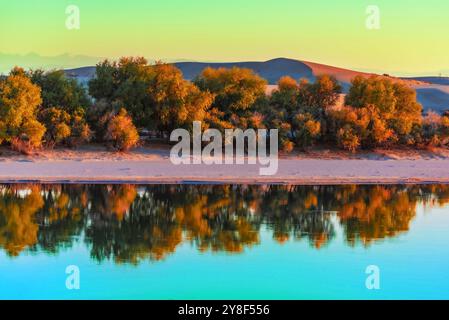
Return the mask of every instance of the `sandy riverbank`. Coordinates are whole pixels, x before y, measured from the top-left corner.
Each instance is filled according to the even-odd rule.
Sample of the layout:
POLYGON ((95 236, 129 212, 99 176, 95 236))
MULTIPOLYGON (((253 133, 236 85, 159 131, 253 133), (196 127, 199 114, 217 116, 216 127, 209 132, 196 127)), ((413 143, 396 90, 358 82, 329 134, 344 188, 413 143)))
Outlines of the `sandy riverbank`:
POLYGON ((372 184, 395 183, 449 183, 449 150, 438 150, 431 153, 406 150, 386 151, 379 150, 375 152, 352 155, 348 153, 322 149, 304 154, 281 156, 278 173, 272 176, 259 176, 259 165, 173 165, 169 159, 169 151, 167 147, 153 148, 140 148, 128 154, 112 153, 99 147, 86 147, 79 150, 66 150, 62 149, 44 152, 31 156, 25 156, 2 149, 0 156, 0 182, 9 182, 104 183, 263 183, 320 184, 342 184, 349 183, 372 184))

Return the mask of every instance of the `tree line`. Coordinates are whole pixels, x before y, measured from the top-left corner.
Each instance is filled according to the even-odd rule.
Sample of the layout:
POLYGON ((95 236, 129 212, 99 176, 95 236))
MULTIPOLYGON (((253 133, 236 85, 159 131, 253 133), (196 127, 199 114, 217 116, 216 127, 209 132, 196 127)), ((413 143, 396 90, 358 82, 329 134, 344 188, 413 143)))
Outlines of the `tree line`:
POLYGON ((281 149, 290 153, 294 148, 305 150, 315 144, 332 144, 353 152, 360 149, 406 145, 418 148, 447 145, 449 141, 449 116, 430 112, 423 114, 422 107, 417 101, 415 91, 399 80, 393 80, 384 76, 355 77, 342 106, 337 103, 341 97, 342 87, 334 77, 326 75, 317 76, 313 83, 304 79, 296 80, 287 76, 279 79, 277 89, 270 94, 266 93, 267 81, 249 69, 239 68, 206 68, 192 82, 184 79, 181 71, 173 65, 160 62, 150 64, 143 57, 124 57, 116 61, 105 60, 96 65, 96 76, 89 81, 87 88, 65 74, 63 70, 49 71, 35 70, 25 71, 18 66, 0 80, 0 142, 10 145, 13 149, 26 153, 42 147, 49 148, 59 145, 74 147, 93 141, 106 144, 114 149, 124 151, 139 144, 139 133, 150 133, 166 139, 172 130, 179 128, 191 129, 193 121, 202 121, 203 129, 214 128, 221 130, 235 128, 278 129, 281 149))

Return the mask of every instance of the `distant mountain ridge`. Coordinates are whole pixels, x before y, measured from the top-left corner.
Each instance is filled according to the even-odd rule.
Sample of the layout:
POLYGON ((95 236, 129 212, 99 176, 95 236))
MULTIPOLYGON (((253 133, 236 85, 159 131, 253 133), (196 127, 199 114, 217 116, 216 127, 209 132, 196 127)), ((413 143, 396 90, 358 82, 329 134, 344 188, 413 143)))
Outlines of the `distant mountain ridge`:
POLYGON ((16 54, 0 53, 0 73, 6 74, 15 66, 21 66, 27 69, 43 69, 48 70, 52 69, 73 68, 84 65, 93 65, 103 59, 100 57, 96 57, 81 55, 63 54, 55 56, 44 56, 34 53, 30 53, 22 55, 16 54))
MULTIPOLYGON (((180 69, 186 79, 192 80, 201 73, 203 69, 207 67, 218 68, 222 67, 229 68, 233 67, 248 68, 267 80, 272 90, 279 79, 283 76, 289 76, 295 79, 305 78, 313 82, 317 75, 326 74, 334 76, 342 84, 344 92, 348 91, 351 79, 358 75, 366 77, 374 74, 362 72, 315 63, 285 58, 277 58, 268 61, 260 62, 256 61, 242 62, 215 63, 201 62, 177 62, 173 64, 180 69)), ((449 109, 449 78, 439 77, 428 77, 400 78, 383 75, 395 81, 401 81, 416 89, 418 100, 423 106, 426 111, 430 109, 439 112, 449 109)), ((64 70, 68 76, 78 79, 80 82, 85 83, 90 79, 95 76, 95 67, 84 67, 80 68, 64 70)))

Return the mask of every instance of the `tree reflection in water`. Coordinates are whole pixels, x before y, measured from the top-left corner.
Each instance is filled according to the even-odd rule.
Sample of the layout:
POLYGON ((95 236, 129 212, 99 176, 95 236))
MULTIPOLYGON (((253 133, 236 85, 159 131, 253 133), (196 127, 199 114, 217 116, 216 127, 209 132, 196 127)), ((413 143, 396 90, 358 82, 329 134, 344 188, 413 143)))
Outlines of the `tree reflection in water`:
POLYGON ((83 242, 90 250, 92 258, 98 261, 112 259, 117 263, 138 263, 143 260, 159 260, 174 252, 181 243, 188 241, 202 251, 221 251, 238 254, 248 247, 259 244, 261 228, 267 228, 279 244, 291 239, 297 240, 306 239, 314 247, 318 249, 330 243, 335 236, 335 223, 339 223, 344 231, 347 243, 352 246, 359 244, 366 246, 377 240, 394 236, 401 232, 407 232, 420 202, 428 206, 442 206, 449 202, 449 185, 443 185, 336 186, 230 185, 152 185, 146 186, 124 185, 1 185, 0 190, 0 248, 10 256, 17 256, 23 251, 42 251, 53 254, 78 242, 83 242))

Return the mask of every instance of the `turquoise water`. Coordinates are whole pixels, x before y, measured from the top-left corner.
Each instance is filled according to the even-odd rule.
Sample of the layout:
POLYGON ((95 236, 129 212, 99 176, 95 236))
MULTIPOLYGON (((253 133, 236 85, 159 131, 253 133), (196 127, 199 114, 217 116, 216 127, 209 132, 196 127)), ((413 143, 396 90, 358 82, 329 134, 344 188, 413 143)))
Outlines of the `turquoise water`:
POLYGON ((418 186, 232 186, 179 185, 151 186, 114 185, 2 185, 0 189, 0 299, 302 299, 449 299, 449 186, 436 185, 418 186), (80 290, 69 290, 66 286, 66 268, 69 264, 79 267, 80 290), (380 289, 367 290, 365 269, 370 265, 379 266, 380 289))

